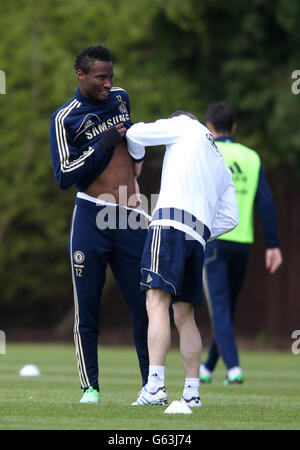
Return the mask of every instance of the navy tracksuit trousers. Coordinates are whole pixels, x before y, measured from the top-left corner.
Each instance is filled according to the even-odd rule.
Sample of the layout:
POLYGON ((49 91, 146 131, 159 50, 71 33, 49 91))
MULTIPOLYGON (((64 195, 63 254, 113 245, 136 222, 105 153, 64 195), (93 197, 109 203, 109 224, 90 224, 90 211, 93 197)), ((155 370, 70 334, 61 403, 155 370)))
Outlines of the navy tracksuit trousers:
POLYGON ((138 357, 143 385, 147 382, 149 363, 147 344, 147 333, 148 321, 145 302, 145 294, 140 291, 140 262, 147 233, 147 228, 133 229, 129 228, 126 223, 130 213, 142 216, 119 206, 111 206, 111 213, 116 216, 116 221, 111 228, 100 229, 97 221, 98 213, 108 206, 100 206, 87 200, 77 197, 71 223, 69 242, 69 250, 71 258, 75 311, 74 336, 79 374, 82 388, 98 386, 98 355, 99 315, 102 290, 105 282, 107 265, 109 264, 122 293, 130 309, 132 319, 134 340, 138 357))
POLYGON ((204 288, 210 314, 213 332, 213 338, 211 343, 207 360, 204 363, 208 370, 213 371, 220 355, 228 369, 239 365, 238 351, 235 339, 235 334, 233 325, 238 295, 242 286, 246 272, 249 248, 249 244, 242 244, 234 242, 221 240, 215 240, 207 244, 205 252, 204 272, 204 288))

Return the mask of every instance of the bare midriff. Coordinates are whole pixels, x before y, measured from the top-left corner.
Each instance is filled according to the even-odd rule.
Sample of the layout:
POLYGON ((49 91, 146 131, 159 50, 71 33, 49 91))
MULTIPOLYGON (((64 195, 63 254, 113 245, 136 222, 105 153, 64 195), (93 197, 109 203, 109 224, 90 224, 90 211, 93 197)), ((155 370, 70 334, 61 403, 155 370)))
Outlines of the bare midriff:
POLYGON ((137 186, 134 171, 134 162, 128 152, 127 147, 125 142, 122 142, 116 146, 112 157, 108 166, 84 192, 92 197, 99 198, 108 202, 133 207, 137 207, 139 202, 135 202, 134 194, 137 194, 136 190, 137 186))

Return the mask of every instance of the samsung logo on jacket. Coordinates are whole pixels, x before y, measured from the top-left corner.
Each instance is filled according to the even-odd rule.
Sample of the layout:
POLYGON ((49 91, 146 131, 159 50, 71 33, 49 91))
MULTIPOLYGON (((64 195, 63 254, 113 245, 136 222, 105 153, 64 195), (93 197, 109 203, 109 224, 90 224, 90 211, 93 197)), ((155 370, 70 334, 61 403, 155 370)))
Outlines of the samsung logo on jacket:
POLYGON ((123 122, 123 123, 131 119, 127 113, 125 114, 121 114, 105 121, 94 126, 89 130, 84 133, 89 140, 96 136, 98 136, 109 128, 123 122))
POLYGON ((109 163, 113 154, 114 148, 104 151, 98 141, 104 131, 122 122, 128 130, 131 126, 129 97, 126 91, 118 87, 113 87, 107 100, 101 101, 84 97, 77 88, 75 95, 72 99, 54 112, 50 121, 50 149, 54 175, 60 187, 66 189, 75 184, 80 192, 85 190, 105 169, 109 163))

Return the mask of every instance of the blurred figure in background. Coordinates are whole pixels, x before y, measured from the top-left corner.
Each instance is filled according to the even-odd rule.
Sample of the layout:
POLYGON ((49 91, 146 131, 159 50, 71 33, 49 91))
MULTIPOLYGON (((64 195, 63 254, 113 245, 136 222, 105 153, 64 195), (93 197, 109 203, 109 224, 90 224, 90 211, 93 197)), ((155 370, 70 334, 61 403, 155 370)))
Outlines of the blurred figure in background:
POLYGON ((204 289, 209 309, 212 324, 213 336, 207 360, 200 367, 200 382, 210 383, 220 355, 227 367, 227 377, 224 382, 225 385, 243 382, 243 374, 240 366, 233 323, 238 296, 243 284, 247 266, 249 247, 254 241, 254 206, 256 206, 262 223, 266 246, 265 261, 267 269, 272 275, 282 263, 282 257, 279 245, 277 218, 274 204, 259 155, 254 150, 234 141, 233 136, 236 129, 233 113, 230 107, 224 103, 213 103, 207 109, 205 118, 206 126, 212 133, 214 139, 233 175, 233 183, 236 188, 239 213, 239 225, 232 231, 223 235, 215 241, 208 243, 205 253, 204 274, 204 289))

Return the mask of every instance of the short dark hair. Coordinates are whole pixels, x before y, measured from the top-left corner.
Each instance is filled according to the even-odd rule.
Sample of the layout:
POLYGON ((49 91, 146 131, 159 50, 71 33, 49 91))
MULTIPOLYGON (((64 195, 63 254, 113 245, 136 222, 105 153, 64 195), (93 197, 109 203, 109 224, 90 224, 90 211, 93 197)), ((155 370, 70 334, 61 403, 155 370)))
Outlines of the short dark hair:
POLYGON ((231 132, 234 121, 234 117, 233 112, 230 106, 224 102, 217 102, 209 105, 206 111, 205 116, 205 122, 211 122, 216 132, 231 132))
POLYGON ((92 64, 96 61, 112 61, 111 51, 105 47, 101 45, 97 46, 90 46, 83 49, 78 54, 75 59, 74 67, 75 71, 80 70, 86 73, 88 73, 92 64))
POLYGON ((180 111, 176 111, 172 113, 169 117, 170 118, 182 115, 185 115, 193 119, 198 121, 197 117, 192 114, 188 112, 179 110, 180 111))

